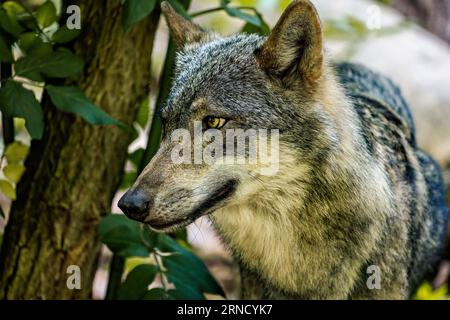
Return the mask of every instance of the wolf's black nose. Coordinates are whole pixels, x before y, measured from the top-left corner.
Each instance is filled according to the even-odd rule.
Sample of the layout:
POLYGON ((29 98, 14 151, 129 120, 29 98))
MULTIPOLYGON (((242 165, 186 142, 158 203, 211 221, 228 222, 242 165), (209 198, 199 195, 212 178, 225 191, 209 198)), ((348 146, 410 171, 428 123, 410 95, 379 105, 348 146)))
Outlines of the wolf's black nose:
POLYGON ((118 204, 119 208, 130 218, 139 221, 144 221, 148 214, 150 202, 149 198, 143 193, 140 191, 131 189, 125 193, 119 201, 118 204))

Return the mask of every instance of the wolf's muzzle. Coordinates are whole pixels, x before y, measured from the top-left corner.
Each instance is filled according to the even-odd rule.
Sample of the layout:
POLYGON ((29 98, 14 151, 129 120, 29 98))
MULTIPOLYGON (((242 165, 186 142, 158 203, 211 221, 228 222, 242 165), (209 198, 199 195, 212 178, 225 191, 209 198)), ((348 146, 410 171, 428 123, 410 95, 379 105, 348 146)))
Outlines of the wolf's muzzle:
POLYGON ((138 221, 143 222, 149 213, 149 209, 151 205, 151 199, 139 190, 135 189, 130 189, 121 198, 118 203, 118 207, 130 218, 138 221))

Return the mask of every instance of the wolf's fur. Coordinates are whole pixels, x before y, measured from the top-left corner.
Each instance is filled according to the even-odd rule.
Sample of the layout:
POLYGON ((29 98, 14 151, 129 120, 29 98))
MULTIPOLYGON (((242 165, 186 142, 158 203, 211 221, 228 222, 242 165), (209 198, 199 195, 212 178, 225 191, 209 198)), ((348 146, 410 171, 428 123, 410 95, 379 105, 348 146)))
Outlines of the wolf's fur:
POLYGON ((163 9, 173 33, 183 49, 177 57, 176 75, 170 96, 161 113, 167 133, 179 127, 192 130, 192 122, 213 114, 228 119, 227 128, 278 128, 280 132, 280 151, 279 172, 274 176, 258 175, 257 167, 248 165, 175 165, 170 162, 170 150, 173 145, 166 133, 160 149, 128 194, 139 192, 149 198, 148 212, 143 220, 152 226, 162 222, 178 221, 175 225, 159 229, 171 231, 193 221, 198 215, 209 214, 220 235, 242 267, 243 298, 303 298, 312 299, 407 298, 428 271, 432 270, 446 233, 447 212, 439 169, 431 158, 417 148, 411 115, 398 90, 389 80, 357 65, 329 63, 323 53, 320 22, 312 5, 307 1, 295 1, 288 8, 268 38, 255 35, 239 35, 223 38, 205 32, 180 17, 165 3, 163 9), (381 269, 381 289, 369 290, 366 283, 369 276, 366 271, 371 264, 381 269), (214 195, 225 185, 232 185, 232 190, 225 199, 215 202, 214 195))

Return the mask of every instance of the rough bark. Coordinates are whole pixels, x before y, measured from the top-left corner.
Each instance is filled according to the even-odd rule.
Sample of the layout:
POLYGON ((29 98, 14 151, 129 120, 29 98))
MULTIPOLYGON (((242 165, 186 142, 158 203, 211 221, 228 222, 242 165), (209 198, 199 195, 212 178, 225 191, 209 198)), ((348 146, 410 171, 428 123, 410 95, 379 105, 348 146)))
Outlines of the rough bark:
MULTIPOLYGON (((54 108, 48 98, 44 96, 43 101, 46 125, 43 139, 32 143, 30 154, 26 162, 26 172, 18 186, 18 198, 12 207, 0 254, 0 299, 60 299, 89 298, 98 258, 99 246, 96 230, 100 217, 109 212, 112 199, 122 176, 127 149, 131 135, 114 126, 93 126, 73 115, 61 113, 54 108), (68 275, 66 271, 69 265, 78 265, 81 269, 81 290, 69 290, 66 285, 68 275)), ((124 33, 121 24, 121 1, 102 1, 80 0, 83 33, 75 45, 76 51, 84 57, 86 62, 85 74, 77 83, 85 92, 89 98, 117 119, 126 124, 132 124, 138 105, 149 91, 151 53, 155 31, 159 18, 159 10, 155 10, 148 18, 136 25, 129 32, 124 33)))
POLYGON ((449 43, 450 43, 450 0, 393 0, 393 6, 407 16, 416 19, 418 23, 428 30, 437 35, 449 43))

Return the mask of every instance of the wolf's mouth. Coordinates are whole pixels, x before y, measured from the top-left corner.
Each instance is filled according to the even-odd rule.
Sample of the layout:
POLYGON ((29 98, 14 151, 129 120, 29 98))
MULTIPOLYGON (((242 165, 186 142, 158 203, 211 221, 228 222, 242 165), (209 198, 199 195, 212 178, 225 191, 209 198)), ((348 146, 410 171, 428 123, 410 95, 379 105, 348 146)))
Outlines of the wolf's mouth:
POLYGON ((226 183, 209 197, 209 198, 198 206, 193 212, 183 218, 170 221, 162 223, 156 222, 148 222, 149 226, 157 231, 171 232, 186 226, 190 224, 200 217, 208 214, 219 207, 222 202, 234 193, 236 189, 237 184, 237 180, 230 180, 226 183))

